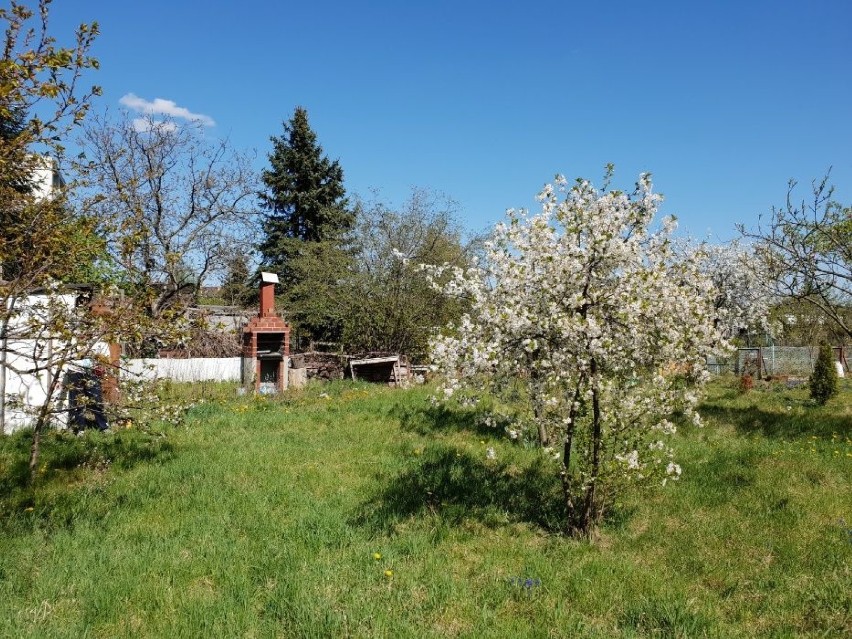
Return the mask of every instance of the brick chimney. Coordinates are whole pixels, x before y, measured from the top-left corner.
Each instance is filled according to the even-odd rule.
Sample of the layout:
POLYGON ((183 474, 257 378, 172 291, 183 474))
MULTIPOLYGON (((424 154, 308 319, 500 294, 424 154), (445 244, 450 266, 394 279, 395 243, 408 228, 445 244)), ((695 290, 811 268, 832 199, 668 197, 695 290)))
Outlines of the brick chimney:
POLYGON ((262 272, 261 276, 259 312, 257 317, 252 318, 243 329, 242 370, 242 378, 244 386, 249 387, 253 384, 255 392, 260 392, 262 384, 267 389, 271 383, 278 392, 287 388, 287 359, 289 355, 289 343, 290 327, 277 315, 275 308, 274 287, 280 281, 275 273, 262 272))
POLYGON ((274 288, 279 281, 277 274, 266 272, 261 272, 260 302, 259 315, 260 318, 273 317, 277 316, 275 310, 274 288))

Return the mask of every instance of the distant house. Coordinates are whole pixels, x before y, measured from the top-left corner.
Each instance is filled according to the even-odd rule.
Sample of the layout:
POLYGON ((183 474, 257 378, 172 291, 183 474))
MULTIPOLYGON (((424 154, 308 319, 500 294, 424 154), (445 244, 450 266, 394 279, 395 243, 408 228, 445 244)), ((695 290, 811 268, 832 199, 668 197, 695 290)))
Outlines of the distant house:
POLYGON ((32 182, 33 188, 33 194, 37 200, 48 199, 56 190, 65 186, 65 181, 59 169, 57 161, 53 158, 42 155, 39 164, 42 164, 35 169, 32 182))
MULTIPOLYGON (((35 167, 31 178, 29 182, 29 186, 32 194, 38 202, 52 197, 56 190, 65 186, 66 182, 59 169, 58 162, 53 158, 46 156, 30 155, 31 159, 34 160, 35 167)), ((3 276, 3 266, 0 262, 0 285, 4 283, 3 276)))

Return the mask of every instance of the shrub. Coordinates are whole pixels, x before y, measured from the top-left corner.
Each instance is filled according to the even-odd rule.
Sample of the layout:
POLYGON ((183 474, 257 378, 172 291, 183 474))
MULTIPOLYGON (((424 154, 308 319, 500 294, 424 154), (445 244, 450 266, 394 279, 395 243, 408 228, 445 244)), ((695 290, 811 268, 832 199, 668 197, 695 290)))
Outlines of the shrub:
POLYGON ((701 424, 695 409, 706 374, 706 357, 728 355, 730 345, 720 327, 710 292, 714 284, 704 270, 700 251, 684 259, 673 248, 674 219, 665 218, 658 232, 651 227, 661 197, 653 193, 649 175, 642 174, 634 193, 597 189, 581 178, 571 185, 561 176, 541 193, 542 212, 536 216, 509 210, 507 221, 496 228, 479 265, 468 269, 436 267, 429 271, 448 296, 470 300, 470 308, 458 323, 432 342, 432 362, 445 379, 440 395, 466 403, 484 391, 494 391, 500 400, 516 384, 525 396, 526 430, 533 431, 562 485, 567 532, 588 537, 621 492, 633 484, 658 485, 679 479, 681 468, 674 460, 674 449, 663 441, 677 431, 668 417, 678 412, 701 424))
POLYGON ((820 346, 814 369, 809 379, 810 391, 811 398, 815 400, 818 404, 824 404, 833 396, 838 393, 838 380, 837 371, 835 367, 833 353, 831 348, 827 343, 823 342, 820 346))
POLYGON ((749 374, 744 374, 739 378, 738 389, 740 393, 746 393, 753 389, 754 385, 754 378, 749 374))

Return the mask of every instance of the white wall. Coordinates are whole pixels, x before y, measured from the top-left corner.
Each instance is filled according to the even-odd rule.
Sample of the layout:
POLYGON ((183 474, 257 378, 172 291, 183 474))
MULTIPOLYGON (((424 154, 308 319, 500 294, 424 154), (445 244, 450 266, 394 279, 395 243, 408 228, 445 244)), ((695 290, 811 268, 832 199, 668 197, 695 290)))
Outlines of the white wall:
POLYGON ((19 373, 18 371, 34 368, 34 360, 21 354, 24 345, 19 342, 9 345, 19 352, 7 352, 7 363, 5 371, 5 432, 10 433, 27 425, 32 417, 32 412, 46 402, 49 384, 49 377, 47 371, 43 371, 37 374, 19 373))
MULTIPOLYGON (((4 429, 7 434, 31 424, 34 415, 48 400, 51 375, 56 374, 56 366, 50 371, 46 370, 51 361, 56 364, 56 353, 68 353, 69 343, 58 340, 13 339, 7 342, 6 361, 2 371, 5 376, 5 396, 2 400, 5 408, 5 420, 4 429), (41 370, 37 373, 26 372, 37 368, 41 370)), ((64 426, 67 421, 67 393, 61 383, 57 388, 53 398, 54 421, 64 426)), ((108 357, 110 347, 105 343, 96 343, 91 353, 108 357)), ((66 371, 64 368, 59 374, 64 376, 66 371)))
POLYGON ((212 380, 223 381, 241 381, 241 358, 237 357, 227 358, 152 359, 136 359, 126 360, 123 365, 127 374, 137 375, 145 379, 168 379, 185 382, 212 380))
MULTIPOLYGON (((180 382, 217 381, 241 381, 241 357, 227 358, 152 359, 131 359, 122 361, 122 376, 136 376, 146 379, 169 379, 180 382)), ((6 369, 6 433, 10 433, 30 423, 32 411, 45 403, 48 384, 48 373, 44 371, 37 375, 20 375, 6 369), (26 407, 18 410, 9 405, 9 401, 19 399, 26 407)), ((30 368, 33 363, 19 356, 9 356, 18 358, 13 363, 19 368, 30 368)), ((64 414, 60 414, 58 421, 64 424, 64 414)), ((285 361, 285 371, 290 368, 285 361)))

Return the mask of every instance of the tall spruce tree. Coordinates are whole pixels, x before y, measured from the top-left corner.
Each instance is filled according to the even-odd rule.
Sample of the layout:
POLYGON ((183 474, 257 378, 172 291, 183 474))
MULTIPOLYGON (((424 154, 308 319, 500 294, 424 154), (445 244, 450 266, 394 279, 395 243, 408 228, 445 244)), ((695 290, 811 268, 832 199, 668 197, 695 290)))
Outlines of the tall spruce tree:
POLYGON ((268 211, 264 225, 265 236, 260 246, 265 266, 276 268, 287 279, 290 261, 300 252, 302 242, 339 242, 354 226, 354 216, 346 199, 342 169, 337 161, 331 161, 324 155, 316 134, 309 125, 307 110, 297 106, 291 119, 284 123, 284 135, 272 137, 273 151, 269 154, 270 168, 262 173, 262 178, 267 190, 261 197, 262 203, 268 211))
POLYGON ((271 138, 274 150, 269 154, 270 168, 262 173, 262 178, 267 190, 261 196, 261 202, 268 212, 264 221, 264 238, 259 246, 264 268, 279 274, 289 317, 296 323, 298 334, 315 339, 336 341, 340 333, 340 306, 336 300, 339 280, 349 261, 347 248, 348 236, 354 226, 355 216, 346 197, 342 169, 337 160, 331 161, 325 156, 309 123, 307 110, 297 106, 291 119, 283 124, 284 134, 271 138))

